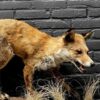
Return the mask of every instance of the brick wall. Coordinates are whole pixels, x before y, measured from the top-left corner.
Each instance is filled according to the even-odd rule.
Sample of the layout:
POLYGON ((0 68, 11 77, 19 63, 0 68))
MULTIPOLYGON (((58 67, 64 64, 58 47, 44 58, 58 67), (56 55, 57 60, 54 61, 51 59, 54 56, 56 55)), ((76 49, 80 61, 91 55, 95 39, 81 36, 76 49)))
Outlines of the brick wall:
MULTIPOLYGON (((87 43, 90 49, 90 56, 92 57, 96 64, 95 67, 89 68, 87 70, 84 74, 80 74, 73 68, 69 68, 67 64, 64 64, 63 67, 66 70, 60 71, 64 74, 73 74, 75 75, 71 77, 80 77, 85 79, 90 78, 95 78, 99 77, 100 69, 100 28, 100 0, 0 0, 0 18, 12 18, 17 19, 24 20, 30 24, 39 28, 42 30, 47 32, 53 36, 56 36, 61 34, 69 28, 72 27, 76 28, 76 31, 80 33, 82 33, 90 31, 90 30, 93 31, 93 35, 92 35, 91 39, 88 40, 87 43), (71 73, 70 71, 71 69, 71 73), (74 74, 76 73, 76 75, 74 74)), ((99 93, 96 97, 97 99, 100 98, 100 94, 99 93)))

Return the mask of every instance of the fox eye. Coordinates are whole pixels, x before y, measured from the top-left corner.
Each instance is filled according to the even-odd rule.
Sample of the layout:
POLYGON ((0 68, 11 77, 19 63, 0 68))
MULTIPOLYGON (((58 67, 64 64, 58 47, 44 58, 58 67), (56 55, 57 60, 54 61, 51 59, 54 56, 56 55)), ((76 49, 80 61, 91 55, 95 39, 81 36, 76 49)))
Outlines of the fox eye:
POLYGON ((82 51, 80 50, 76 50, 77 55, 78 54, 82 54, 82 51))

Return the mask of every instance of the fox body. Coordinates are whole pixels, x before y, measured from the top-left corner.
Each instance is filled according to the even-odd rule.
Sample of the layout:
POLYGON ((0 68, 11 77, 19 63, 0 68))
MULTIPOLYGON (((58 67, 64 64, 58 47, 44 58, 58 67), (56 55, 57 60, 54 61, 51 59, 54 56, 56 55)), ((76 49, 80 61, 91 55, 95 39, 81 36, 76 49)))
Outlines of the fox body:
MULTIPOLYGON (((11 19, 1 19, 0 22, 0 37, 2 37, 6 39, 6 40, 10 45, 13 50, 14 54, 17 55, 22 58, 23 61, 25 65, 23 72, 26 88, 30 93, 33 92, 32 81, 32 76, 34 73, 36 69, 40 69, 45 70, 52 68, 58 67, 59 64, 63 62, 68 61, 78 62, 80 65, 79 69, 81 70, 82 72, 84 67, 90 67, 93 63, 92 59, 89 57, 88 52, 89 51, 87 46, 85 42, 85 38, 89 37, 88 33, 84 36, 82 36, 82 35, 72 31, 73 30, 70 30, 66 32, 61 36, 55 37, 53 37, 41 31, 34 27, 33 27, 26 23, 22 21, 11 19)), ((3 68, 5 66, 0 66, 1 67, 3 68)))

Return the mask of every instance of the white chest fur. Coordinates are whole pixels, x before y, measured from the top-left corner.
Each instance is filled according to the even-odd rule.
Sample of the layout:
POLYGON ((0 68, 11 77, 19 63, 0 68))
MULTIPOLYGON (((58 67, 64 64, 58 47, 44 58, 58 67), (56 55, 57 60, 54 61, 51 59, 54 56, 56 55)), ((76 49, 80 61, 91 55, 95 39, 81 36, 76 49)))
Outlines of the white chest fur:
POLYGON ((59 50, 57 50, 59 51, 54 54, 50 56, 46 56, 42 58, 42 60, 35 65, 37 68, 38 69, 46 70, 53 67, 57 67, 60 63, 67 61, 69 61, 69 53, 67 49, 65 48, 59 50))

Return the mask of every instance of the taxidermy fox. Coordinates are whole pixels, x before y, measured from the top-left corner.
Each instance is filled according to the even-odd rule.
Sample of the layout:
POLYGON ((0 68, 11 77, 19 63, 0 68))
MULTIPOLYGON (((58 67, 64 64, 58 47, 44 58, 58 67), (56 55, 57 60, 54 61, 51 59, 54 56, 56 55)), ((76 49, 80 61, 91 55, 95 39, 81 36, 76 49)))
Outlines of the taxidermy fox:
MULTIPOLYGON (((85 42, 85 38, 86 40, 90 35, 92 33, 88 33, 83 36, 71 30, 69 30, 62 35, 63 36, 53 37, 31 26, 23 21, 16 20, 12 19, 1 19, 0 22, 0 37, 4 38, 10 46, 12 49, 14 54, 17 55, 22 58, 23 62, 24 62, 25 66, 23 70, 23 74, 26 88, 28 92, 33 93, 34 93, 32 82, 33 77, 32 77, 37 69, 45 70, 57 67, 60 63, 68 61, 76 63, 76 62, 78 63, 78 67, 77 67, 80 72, 83 72, 85 67, 89 67, 94 64, 94 63, 88 54, 89 50, 85 42)), ((4 67, 1 63, 0 69, 4 68, 5 66, 4 67)))

